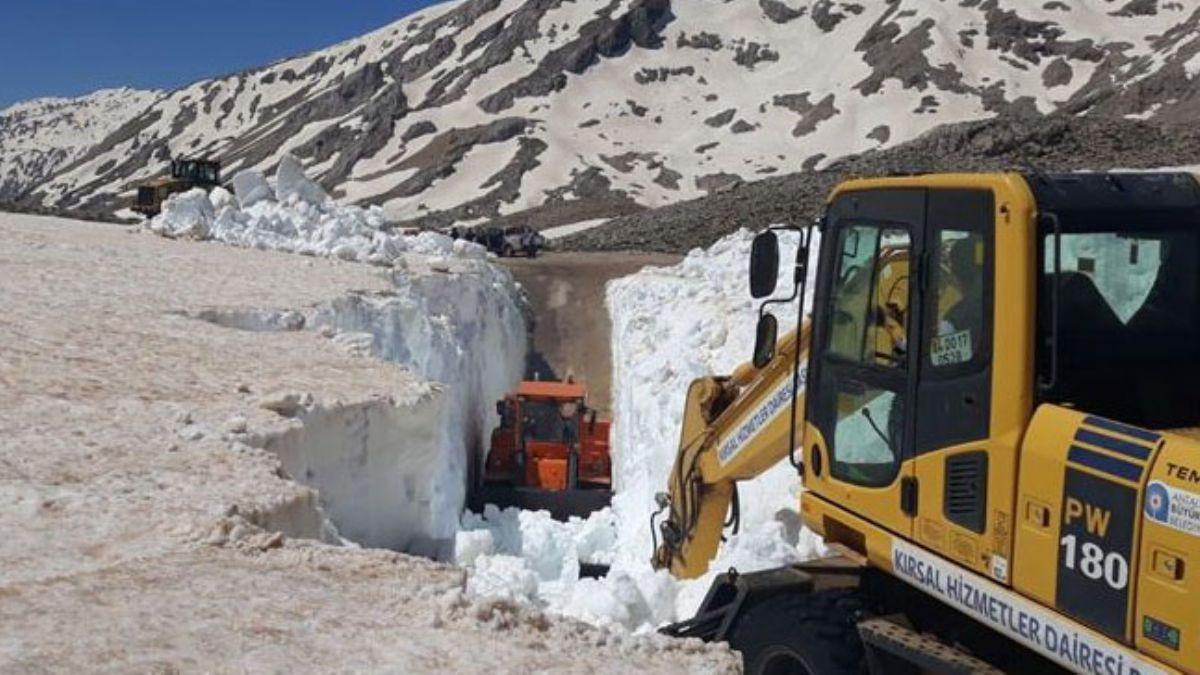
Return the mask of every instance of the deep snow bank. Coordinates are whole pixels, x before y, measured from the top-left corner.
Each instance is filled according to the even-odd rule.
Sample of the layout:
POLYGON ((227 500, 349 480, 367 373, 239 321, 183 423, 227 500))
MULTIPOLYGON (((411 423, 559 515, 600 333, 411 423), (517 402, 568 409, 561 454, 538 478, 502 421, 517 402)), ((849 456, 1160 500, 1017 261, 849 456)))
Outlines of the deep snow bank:
POLYGON ((409 401, 325 410, 303 408, 292 411, 301 426, 263 441, 280 456, 291 476, 318 489, 323 505, 343 535, 357 542, 443 557, 450 556, 471 472, 470 462, 483 447, 495 423, 494 402, 510 391, 523 374, 527 337, 520 289, 507 271, 489 262, 484 248, 428 231, 412 237, 386 230, 381 210, 336 205, 290 160, 283 161, 273 186, 260 173, 244 171, 232 180, 237 196, 219 188, 208 194, 199 189, 171 197, 146 228, 164 236, 214 240, 240 246, 334 257, 385 266, 393 288, 389 293, 351 293, 319 307, 279 312, 218 312, 199 317, 234 328, 257 330, 317 329, 341 349, 400 363, 422 378, 409 401))
MULTIPOLYGON (((525 597, 546 604, 550 609, 595 623, 644 628, 692 615, 716 573, 734 567, 748 572, 810 557, 819 552, 819 540, 801 529, 795 509, 800 482, 786 462, 741 486, 742 533, 730 536, 706 578, 682 583, 649 567, 652 544, 649 523, 654 494, 665 489, 676 451, 687 387, 695 377, 727 373, 751 356, 758 305, 749 296, 747 273, 752 233, 742 229, 704 250, 694 250, 678 266, 651 268, 609 283, 606 302, 612 323, 614 427, 613 436, 615 495, 612 511, 595 514, 587 521, 561 525, 514 512, 468 516, 459 537, 459 559, 474 568, 471 584, 476 592, 525 597), (551 538, 543 531, 556 528, 558 542, 577 540, 581 531, 611 542, 609 551, 586 550, 587 555, 611 561, 612 570, 606 579, 580 579, 569 558, 580 551, 569 546, 514 546, 527 531, 536 542, 551 538), (509 533, 515 519, 520 533, 509 533)), ((784 332, 795 325, 795 303, 774 308, 784 332)), ((796 239, 785 235, 781 240, 784 261, 793 259, 796 239)), ((781 270, 779 290, 790 288, 791 267, 781 270)))

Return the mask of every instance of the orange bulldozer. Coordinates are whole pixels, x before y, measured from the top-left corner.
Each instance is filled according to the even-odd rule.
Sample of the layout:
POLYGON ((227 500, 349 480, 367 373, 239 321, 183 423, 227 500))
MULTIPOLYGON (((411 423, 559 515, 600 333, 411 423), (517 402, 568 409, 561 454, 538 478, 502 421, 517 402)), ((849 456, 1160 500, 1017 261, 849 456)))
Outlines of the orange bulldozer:
POLYGON ((596 411, 587 407, 585 386, 570 379, 566 381, 526 381, 496 405, 501 425, 493 431, 483 476, 472 491, 470 507, 479 513, 487 503, 503 508, 514 506, 522 509, 549 511, 554 519, 565 520, 572 516, 583 517, 610 504, 612 495, 609 437, 610 421, 598 419, 596 411))

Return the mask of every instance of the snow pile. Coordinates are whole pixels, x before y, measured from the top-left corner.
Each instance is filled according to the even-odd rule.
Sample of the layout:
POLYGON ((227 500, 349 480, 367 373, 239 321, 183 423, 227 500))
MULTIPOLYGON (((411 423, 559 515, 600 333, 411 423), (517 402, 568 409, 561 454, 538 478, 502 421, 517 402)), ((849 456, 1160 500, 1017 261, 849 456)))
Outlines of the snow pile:
MULTIPOLYGON (((172 196, 147 228, 164 236, 214 240, 238 246, 285 251, 388 266, 392 288, 388 293, 351 293, 294 318, 285 325, 318 330, 343 350, 399 363, 433 384, 417 387, 399 413, 388 406, 335 407, 326 411, 310 411, 303 427, 270 442, 290 474, 315 486, 342 534, 360 543, 446 558, 451 555, 467 487, 471 461, 485 445, 496 420, 494 403, 514 387, 523 375, 527 338, 520 288, 506 270, 490 263, 485 248, 431 231, 412 236, 388 232, 380 209, 337 205, 304 173, 296 160, 282 161, 272 186, 260 172, 241 172, 232 181, 234 193, 216 187, 210 194, 198 189, 172 196)), ((217 321, 237 326, 246 321, 217 321)))
MULTIPOLYGON (((556 525, 543 514, 517 514, 518 533, 512 533, 514 515, 490 511, 482 517, 467 515, 458 542, 458 559, 474 569, 471 585, 475 591, 532 599, 555 611, 594 623, 641 629, 692 616, 716 574, 733 566, 744 572, 806 559, 821 552, 820 540, 802 529, 795 509, 800 487, 794 471, 786 462, 741 486, 742 530, 729 538, 704 578, 680 583, 664 572, 653 572, 649 563, 652 547, 648 516, 656 509, 652 496, 664 488, 676 453, 687 387, 695 377, 728 373, 751 356, 758 305, 749 296, 747 270, 752 233, 742 229, 704 250, 693 250, 680 265, 647 269, 609 284, 607 304, 613 326, 614 408, 613 454, 616 493, 612 510, 594 514, 588 520, 556 525), (588 555, 607 558, 613 568, 605 579, 579 579, 569 558, 578 552, 579 532, 603 532, 604 552, 588 550, 588 555), (546 528, 557 528, 556 547, 541 546, 546 528), (539 581, 531 592, 530 573, 539 581), (481 545, 484 530, 492 541, 481 545)), ((781 334, 795 326, 796 304, 774 306, 781 334)), ((781 236, 782 260, 791 260, 797 240, 794 235, 781 236)), ((791 267, 782 265, 779 292, 790 290, 791 267)))
POLYGON ((274 187, 258 171, 243 171, 232 179, 233 195, 223 188, 216 188, 210 193, 197 189, 171 196, 163 205, 162 213, 148 223, 148 228, 157 234, 175 238, 211 239, 242 247, 285 251, 390 266, 406 253, 483 259, 487 254, 483 247, 432 232, 411 236, 389 232, 383 210, 377 207, 342 206, 332 202, 322 188, 305 176, 298 161, 288 155, 280 164, 274 187))
POLYGON ((547 512, 524 511, 514 508, 501 510, 489 504, 483 514, 465 513, 456 543, 456 562, 473 570, 468 582, 468 592, 481 596, 557 604, 570 597, 573 585, 579 580, 581 563, 611 565, 617 531, 613 513, 608 508, 593 514, 586 520, 572 517, 566 524, 553 520, 547 512))

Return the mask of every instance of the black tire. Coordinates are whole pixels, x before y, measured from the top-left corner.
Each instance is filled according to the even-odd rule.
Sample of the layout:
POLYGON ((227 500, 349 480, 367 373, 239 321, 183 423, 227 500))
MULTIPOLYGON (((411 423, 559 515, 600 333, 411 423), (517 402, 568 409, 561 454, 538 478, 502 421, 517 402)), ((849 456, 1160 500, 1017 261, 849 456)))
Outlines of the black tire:
POLYGON ((742 653, 745 673, 749 675, 838 675, 866 672, 863 647, 855 626, 866 614, 861 598, 856 589, 832 589, 806 594, 790 594, 768 599, 750 609, 738 622, 729 637, 730 647, 742 653))
POLYGON ((515 253, 513 247, 510 245, 504 245, 501 250, 501 257, 513 257, 515 253))

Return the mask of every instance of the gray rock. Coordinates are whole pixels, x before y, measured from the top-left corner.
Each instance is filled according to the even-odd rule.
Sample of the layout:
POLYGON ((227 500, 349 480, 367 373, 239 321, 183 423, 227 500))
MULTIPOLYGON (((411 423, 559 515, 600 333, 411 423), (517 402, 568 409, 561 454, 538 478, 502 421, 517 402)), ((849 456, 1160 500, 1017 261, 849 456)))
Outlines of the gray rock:
POLYGON ((722 48, 723 43, 719 35, 703 31, 693 36, 688 36, 681 32, 676 41, 676 46, 680 48, 688 48, 718 51, 722 48))
POLYGON ((1073 70, 1068 61, 1060 57, 1048 64, 1042 74, 1043 85, 1048 89, 1069 84, 1073 76, 1073 70))
POLYGON ((718 128, 725 126, 733 119, 737 112, 737 108, 729 108, 704 120, 704 123, 708 126, 718 128))
POLYGON ((779 0, 759 0, 759 7, 768 18, 774 22, 780 24, 786 24, 793 20, 803 17, 807 11, 807 8, 793 9, 788 6, 779 0))
POLYGON ((431 121, 425 120, 412 125, 401 135, 401 140, 406 143, 421 137, 437 132, 437 125, 431 121))
POLYGON ((752 41, 745 45, 739 46, 735 49, 735 55, 734 62, 749 69, 753 69, 757 64, 765 62, 774 62, 779 60, 779 53, 771 49, 768 46, 752 41))

